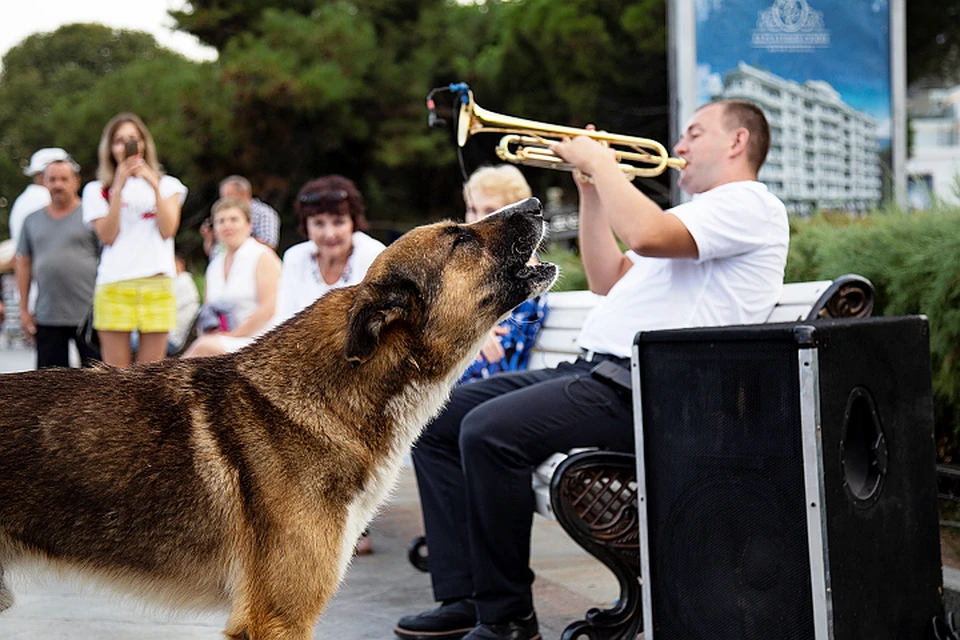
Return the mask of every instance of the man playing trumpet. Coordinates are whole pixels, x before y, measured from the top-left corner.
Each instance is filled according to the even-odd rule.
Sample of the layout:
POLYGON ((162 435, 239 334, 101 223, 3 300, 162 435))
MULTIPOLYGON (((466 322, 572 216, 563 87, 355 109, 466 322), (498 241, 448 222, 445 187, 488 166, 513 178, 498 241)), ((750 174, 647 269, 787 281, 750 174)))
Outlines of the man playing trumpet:
POLYGON ((576 182, 580 200, 580 249, 590 289, 604 297, 586 318, 579 339, 582 357, 552 369, 502 374, 456 389, 446 409, 425 429, 413 452, 424 517, 434 594, 439 608, 400 619, 394 633, 404 640, 534 640, 540 637, 531 594, 530 541, 534 502, 530 487, 532 471, 552 453, 582 446, 633 452, 634 446, 631 391, 590 372, 605 360, 627 369, 633 337, 641 330, 756 323, 764 322, 780 296, 790 234, 784 204, 756 180, 770 146, 769 126, 761 110, 749 102, 726 100, 710 103, 697 110, 673 151, 685 161, 678 185, 694 199, 666 211, 633 186, 618 165, 612 151, 588 136, 565 138, 550 149, 578 170, 576 182), (630 249, 620 252, 617 237, 630 249))

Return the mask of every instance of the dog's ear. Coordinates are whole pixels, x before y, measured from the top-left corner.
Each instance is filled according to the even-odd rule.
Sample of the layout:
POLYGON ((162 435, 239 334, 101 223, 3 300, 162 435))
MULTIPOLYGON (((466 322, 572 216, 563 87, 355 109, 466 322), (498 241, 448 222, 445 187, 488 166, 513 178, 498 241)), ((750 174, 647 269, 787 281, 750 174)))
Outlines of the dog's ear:
POLYGON ((406 279, 385 284, 381 283, 366 283, 361 286, 349 313, 345 346, 345 355, 348 361, 362 363, 370 359, 377 348, 386 329, 393 323, 402 322, 412 326, 418 325, 422 320, 423 304, 419 289, 412 281, 406 279))

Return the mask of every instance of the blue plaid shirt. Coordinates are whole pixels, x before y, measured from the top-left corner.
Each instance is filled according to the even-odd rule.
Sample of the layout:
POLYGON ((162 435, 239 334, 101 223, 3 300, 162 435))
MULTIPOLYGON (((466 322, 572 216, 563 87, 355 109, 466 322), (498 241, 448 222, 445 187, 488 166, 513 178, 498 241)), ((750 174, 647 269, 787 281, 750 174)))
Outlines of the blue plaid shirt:
POLYGON ((548 311, 547 296, 543 295, 524 302, 514 309, 510 317, 498 325, 509 328, 510 333, 499 337, 506 356, 498 362, 489 363, 482 354, 464 373, 457 383, 462 384, 488 377, 496 373, 507 371, 517 371, 526 369, 530 355, 530 351, 541 328, 548 311))

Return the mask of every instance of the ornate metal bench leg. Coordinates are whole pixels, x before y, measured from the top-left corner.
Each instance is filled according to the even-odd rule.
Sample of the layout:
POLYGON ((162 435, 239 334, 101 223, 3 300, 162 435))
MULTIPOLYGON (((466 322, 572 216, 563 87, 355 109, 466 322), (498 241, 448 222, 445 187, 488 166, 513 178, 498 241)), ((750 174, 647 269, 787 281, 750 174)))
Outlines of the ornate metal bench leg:
POLYGON ((634 640, 642 629, 642 613, 639 574, 639 527, 637 509, 635 457, 630 454, 600 451, 590 451, 569 456, 556 470, 551 484, 551 498, 557 520, 574 541, 609 568, 619 582, 620 598, 612 608, 604 610, 594 608, 587 612, 585 618, 568 626, 562 636, 562 640, 634 640))
POLYGON ((425 536, 418 536, 412 540, 408 547, 408 560, 416 569, 422 572, 429 572, 428 559, 429 559, 425 536))

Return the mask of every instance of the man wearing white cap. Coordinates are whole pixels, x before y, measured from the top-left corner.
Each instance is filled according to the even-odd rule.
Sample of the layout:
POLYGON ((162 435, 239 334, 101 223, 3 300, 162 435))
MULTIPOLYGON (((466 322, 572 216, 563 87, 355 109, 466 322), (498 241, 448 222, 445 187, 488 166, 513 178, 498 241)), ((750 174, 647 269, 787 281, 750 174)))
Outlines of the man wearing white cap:
POLYGON ((15 248, 18 244, 23 222, 28 215, 47 206, 51 203, 51 198, 47 189, 43 184, 43 172, 47 165, 55 161, 64 161, 69 157, 65 150, 58 148, 44 148, 37 151, 31 156, 30 163, 23 171, 26 176, 33 177, 33 181, 15 200, 10 212, 9 219, 10 235, 15 248))
MULTIPOLYGON (((12 246, 15 250, 18 245, 24 222, 28 215, 44 208, 51 204, 50 193, 43 183, 43 173, 49 163, 69 160, 69 155, 62 148, 44 148, 35 152, 31 157, 29 165, 22 171, 25 175, 33 178, 33 182, 16 198, 10 211, 8 222, 12 246)), ((9 310, 18 308, 19 302, 19 291, 12 274, 9 274, 9 281, 3 282, 3 298, 8 312, 6 316, 0 315, 0 330, 7 342, 20 336, 20 328, 9 310)), ((30 290, 30 308, 34 310, 38 292, 34 283, 30 290)), ((4 280, 8 277, 5 273, 4 280)))

